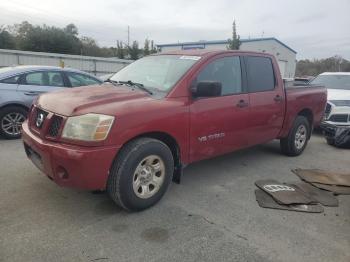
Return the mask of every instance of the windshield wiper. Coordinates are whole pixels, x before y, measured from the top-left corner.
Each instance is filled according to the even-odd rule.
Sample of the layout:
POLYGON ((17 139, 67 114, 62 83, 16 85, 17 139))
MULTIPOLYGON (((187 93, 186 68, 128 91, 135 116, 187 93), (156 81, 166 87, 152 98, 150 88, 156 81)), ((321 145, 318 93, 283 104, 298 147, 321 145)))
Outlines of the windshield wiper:
POLYGON ((103 82, 107 82, 111 83, 116 86, 118 83, 117 81, 114 81, 110 79, 108 79, 103 82))
POLYGON ((143 84, 134 82, 130 80, 126 81, 114 81, 121 84, 131 85, 129 86, 135 86, 144 91, 150 94, 150 95, 154 95, 152 94, 154 93, 145 87, 144 86, 143 84))

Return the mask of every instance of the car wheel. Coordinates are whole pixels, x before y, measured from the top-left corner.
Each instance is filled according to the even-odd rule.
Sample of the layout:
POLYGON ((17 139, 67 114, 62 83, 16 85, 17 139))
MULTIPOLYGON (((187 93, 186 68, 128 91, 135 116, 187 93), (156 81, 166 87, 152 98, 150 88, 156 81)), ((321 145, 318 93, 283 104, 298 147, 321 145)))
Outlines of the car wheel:
POLYGON ((20 107, 16 106, 10 106, 0 110, 0 135, 7 139, 17 139, 21 137, 21 134, 22 124, 25 120, 27 117, 27 111, 24 109, 20 107))
POLYGON ((302 116, 298 116, 295 120, 293 125, 287 137, 280 139, 281 152, 289 156, 297 156, 301 154, 303 152, 307 145, 309 139, 310 131, 310 125, 306 117, 302 116))
POLYGON ((107 191, 109 195, 118 205, 127 210, 132 211, 139 211, 151 207, 160 200, 166 191, 171 181, 172 175, 174 171, 174 160, 171 151, 167 145, 158 140, 150 138, 140 138, 130 142, 122 148, 112 165, 107 183, 107 191))

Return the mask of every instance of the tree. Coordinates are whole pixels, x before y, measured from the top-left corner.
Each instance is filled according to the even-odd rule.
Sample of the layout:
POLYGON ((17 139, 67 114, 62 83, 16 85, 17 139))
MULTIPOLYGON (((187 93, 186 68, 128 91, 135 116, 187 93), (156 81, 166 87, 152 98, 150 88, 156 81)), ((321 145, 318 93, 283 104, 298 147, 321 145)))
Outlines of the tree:
POLYGON ((350 62, 347 60, 339 56, 334 56, 329 58, 323 59, 315 59, 311 60, 307 59, 298 61, 296 67, 296 76, 316 76, 321 73, 326 72, 336 72, 340 71, 345 72, 349 72, 350 70, 350 62))
POLYGON ((128 52, 130 59, 135 60, 137 60, 139 57, 139 52, 140 52, 139 48, 138 43, 137 41, 133 41, 133 43, 131 47, 129 46, 128 48, 128 52))
POLYGON ((16 46, 21 50, 31 51, 46 52, 62 53, 67 54, 79 54, 81 43, 80 45, 80 40, 76 37, 77 31, 76 27, 73 25, 69 25, 64 29, 59 28, 45 25, 41 26, 34 26, 29 23, 25 21, 20 24, 16 24, 11 27, 11 31, 15 38, 16 46))
POLYGON ((117 44, 116 55, 118 58, 123 59, 125 58, 125 54, 123 44, 121 41, 117 40, 117 44))
POLYGON ((151 54, 156 53, 157 53, 157 50, 154 44, 154 42, 155 41, 151 40, 151 48, 150 52, 151 54))
POLYGON ((99 47, 94 39, 90 37, 89 37, 84 36, 80 38, 81 44, 81 55, 94 56, 101 56, 101 52, 100 47, 99 47))
POLYGON ((16 47, 15 39, 6 29, 1 26, 0 27, 0 49, 15 49, 16 47))
POLYGON ((239 50, 239 48, 241 44, 240 40, 240 36, 237 33, 236 28, 236 24, 234 19, 232 27, 232 39, 228 39, 228 44, 227 49, 230 50, 239 50))
POLYGON ((150 54, 150 50, 149 46, 150 42, 147 38, 145 40, 143 52, 144 56, 146 56, 150 54))
POLYGON ((72 24, 68 24, 64 29, 64 33, 65 31, 66 33, 74 36, 78 36, 78 29, 75 25, 71 23, 72 24))

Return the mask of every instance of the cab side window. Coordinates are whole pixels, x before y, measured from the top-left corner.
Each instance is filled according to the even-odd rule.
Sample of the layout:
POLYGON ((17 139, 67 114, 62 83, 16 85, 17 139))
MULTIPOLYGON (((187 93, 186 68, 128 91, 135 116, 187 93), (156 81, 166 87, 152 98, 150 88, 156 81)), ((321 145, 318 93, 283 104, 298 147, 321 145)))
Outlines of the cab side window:
POLYGON ((269 91, 273 90, 275 87, 275 79, 273 67, 271 59, 267 57, 247 56, 245 58, 247 73, 248 90, 252 93, 256 92, 269 91))
POLYGON ((222 91, 221 95, 225 95, 236 94, 242 93, 242 89, 241 68, 240 59, 237 55, 232 57, 225 57, 217 59, 210 63, 198 74, 197 78, 197 82, 206 81, 212 81, 221 82, 222 86, 222 91))

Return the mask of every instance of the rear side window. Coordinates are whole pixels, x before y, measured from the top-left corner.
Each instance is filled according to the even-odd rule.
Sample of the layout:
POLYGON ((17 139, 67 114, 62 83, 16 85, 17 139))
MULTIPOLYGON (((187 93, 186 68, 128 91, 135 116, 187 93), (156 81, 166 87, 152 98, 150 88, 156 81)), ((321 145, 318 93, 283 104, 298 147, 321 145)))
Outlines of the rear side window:
POLYGON ((0 82, 2 83, 9 84, 17 84, 20 77, 20 75, 16 75, 18 76, 15 76, 1 80, 0 82))
POLYGON ((248 84, 248 88, 249 92, 257 92, 273 90, 275 87, 275 81, 274 72, 271 59, 266 57, 261 57, 247 56, 246 58, 245 56, 248 84))
POLYGON ((240 58, 236 56, 234 57, 229 57, 219 58, 210 63, 198 74, 197 78, 197 82, 206 81, 214 81, 221 82, 222 86, 222 95, 225 95, 242 93, 241 74, 240 58))
POLYGON ((67 73, 67 76, 70 82, 72 87, 85 86, 99 84, 101 83, 97 80, 93 78, 86 75, 75 73, 67 73))
POLYGON ((62 75, 60 72, 47 72, 49 80, 49 84, 50 86, 63 87, 64 85, 64 83, 62 75))

